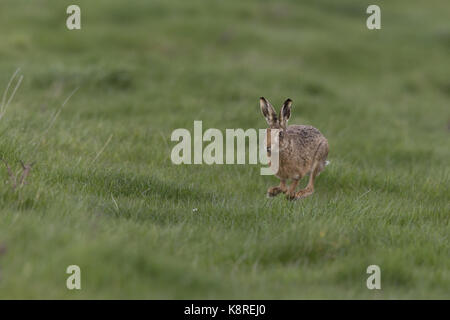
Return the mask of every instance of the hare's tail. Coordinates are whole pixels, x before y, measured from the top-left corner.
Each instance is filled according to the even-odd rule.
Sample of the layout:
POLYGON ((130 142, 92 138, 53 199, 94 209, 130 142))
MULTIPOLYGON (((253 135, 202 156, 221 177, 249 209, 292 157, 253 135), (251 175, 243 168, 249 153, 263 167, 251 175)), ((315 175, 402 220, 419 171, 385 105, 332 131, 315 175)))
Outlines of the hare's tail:
POLYGON ((326 160, 325 162, 325 166, 328 166, 330 163, 330 161, 326 160))

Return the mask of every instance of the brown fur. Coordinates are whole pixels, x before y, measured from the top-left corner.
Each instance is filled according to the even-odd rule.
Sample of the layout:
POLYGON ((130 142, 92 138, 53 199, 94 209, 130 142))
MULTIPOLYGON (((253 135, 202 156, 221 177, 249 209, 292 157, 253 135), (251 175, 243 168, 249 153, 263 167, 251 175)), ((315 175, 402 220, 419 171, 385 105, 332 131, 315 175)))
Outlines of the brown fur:
POLYGON ((268 156, 270 156, 271 137, 270 133, 272 129, 279 129, 279 169, 276 175, 280 180, 280 185, 268 189, 267 195, 271 197, 283 193, 287 194, 287 199, 298 199, 306 197, 314 193, 314 182, 315 178, 325 167, 329 149, 328 142, 318 129, 311 126, 301 125, 295 125, 287 126, 287 122, 290 116, 292 103, 291 99, 287 99, 283 105, 278 118, 273 107, 267 99, 260 97, 260 104, 261 110, 268 123, 269 127, 267 131, 267 139, 268 156), (309 181, 306 187, 296 193, 296 188, 300 180, 309 173, 309 181), (292 180, 290 187, 286 186, 287 180, 292 180))

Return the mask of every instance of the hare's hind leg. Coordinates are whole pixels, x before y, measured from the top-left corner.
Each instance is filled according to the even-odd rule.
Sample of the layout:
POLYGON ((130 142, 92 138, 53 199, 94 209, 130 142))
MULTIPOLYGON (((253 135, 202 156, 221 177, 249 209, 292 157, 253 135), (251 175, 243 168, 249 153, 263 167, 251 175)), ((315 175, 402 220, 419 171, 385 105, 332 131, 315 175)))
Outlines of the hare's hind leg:
POLYGON ((286 184, 286 180, 285 179, 281 179, 280 181, 280 185, 278 186, 272 187, 268 189, 267 193, 267 197, 272 197, 276 196, 280 193, 285 193, 287 190, 286 184))
POLYGON ((305 188, 297 192, 294 199, 299 199, 304 198, 313 194, 314 190, 314 181, 317 175, 323 170, 327 163, 326 159, 328 155, 328 143, 325 139, 324 143, 320 144, 316 152, 315 162, 312 167, 309 178, 309 182, 305 188))
POLYGON ((295 195, 295 199, 299 199, 304 198, 313 194, 314 190, 314 181, 316 176, 317 176, 320 171, 319 166, 317 165, 315 165, 313 170, 312 170, 310 174, 309 179, 307 186, 303 189, 298 191, 295 195))

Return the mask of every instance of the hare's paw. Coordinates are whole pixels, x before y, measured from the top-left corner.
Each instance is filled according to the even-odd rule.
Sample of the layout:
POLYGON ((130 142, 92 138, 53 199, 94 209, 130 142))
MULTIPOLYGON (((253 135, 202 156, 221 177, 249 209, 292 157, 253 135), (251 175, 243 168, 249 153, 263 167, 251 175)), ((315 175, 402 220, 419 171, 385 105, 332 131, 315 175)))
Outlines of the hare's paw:
POLYGON ((294 199, 296 200, 305 198, 313 194, 314 191, 310 189, 306 188, 299 191, 295 194, 295 198, 294 199))
POLYGON ((296 200, 296 196, 295 192, 293 193, 289 193, 286 195, 286 199, 289 200, 296 200))
POLYGON ((283 189, 278 186, 274 187, 272 187, 268 189, 267 193, 267 197, 274 197, 283 192, 286 192, 283 189))

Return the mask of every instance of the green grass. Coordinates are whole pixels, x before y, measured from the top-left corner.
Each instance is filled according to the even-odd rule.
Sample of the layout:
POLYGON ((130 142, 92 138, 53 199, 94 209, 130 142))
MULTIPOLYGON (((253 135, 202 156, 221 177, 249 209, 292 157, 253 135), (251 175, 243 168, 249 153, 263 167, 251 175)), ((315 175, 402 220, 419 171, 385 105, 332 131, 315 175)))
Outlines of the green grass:
POLYGON ((365 27, 366 7, 374 1, 210 1, 105 1, 77 1, 82 11, 82 30, 67 31, 65 9, 72 1, 2 0, 0 6, 0 88, 4 88, 18 66, 25 78, 0 124, 0 155, 19 173, 19 161, 37 161, 25 186, 13 192, 4 166, 0 162, 0 298, 289 298, 373 299, 410 298, 450 298, 449 193, 450 166, 449 113, 450 91, 450 4, 445 0, 423 3, 407 1, 376 1, 382 9, 382 30, 372 32, 365 27), (267 188, 278 183, 277 178, 259 175, 259 165, 172 165, 170 132, 181 127, 193 130, 193 120, 203 120, 203 128, 265 128, 257 98, 264 95, 278 108, 287 96, 295 100, 290 124, 310 124, 320 129, 329 140, 331 165, 317 178, 315 195, 297 202, 265 198, 267 188), (66 290, 66 267, 72 264, 81 266, 82 290, 66 290), (382 291, 366 289, 366 268, 373 263, 381 267, 382 291), (79 88, 65 106, 46 134, 52 116, 75 88, 79 88), (112 134, 111 141, 96 160, 96 156, 112 134))

